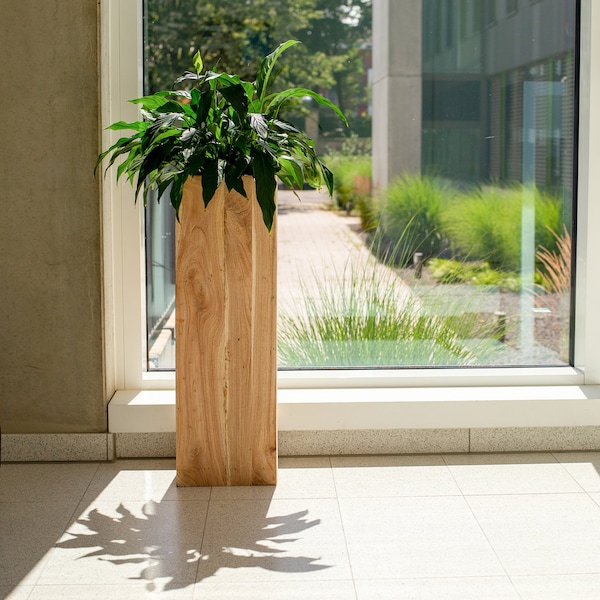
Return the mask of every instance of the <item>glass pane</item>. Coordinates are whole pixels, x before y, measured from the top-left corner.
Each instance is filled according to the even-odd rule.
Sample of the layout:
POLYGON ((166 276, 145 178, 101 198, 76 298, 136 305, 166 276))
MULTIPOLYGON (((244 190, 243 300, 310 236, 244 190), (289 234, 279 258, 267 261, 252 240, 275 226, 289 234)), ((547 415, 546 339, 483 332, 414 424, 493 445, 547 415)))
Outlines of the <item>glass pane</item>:
MULTIPOLYGON (((206 64, 253 79, 260 58, 288 38, 304 42, 284 56, 281 84, 314 88, 342 106, 352 126, 344 130, 333 114, 306 101, 284 117, 309 131, 337 180, 334 200, 309 189, 298 192, 301 200, 280 185, 278 219, 279 367, 312 368, 568 365, 571 360, 572 227, 576 121, 577 1, 523 2, 464 0, 380 1, 372 8, 369 0, 324 0, 240 1, 145 0, 146 93, 165 88, 191 64, 191 55, 200 48, 206 64)), ((149 368, 174 368, 173 312, 174 298, 174 222, 167 201, 147 211, 149 368)))

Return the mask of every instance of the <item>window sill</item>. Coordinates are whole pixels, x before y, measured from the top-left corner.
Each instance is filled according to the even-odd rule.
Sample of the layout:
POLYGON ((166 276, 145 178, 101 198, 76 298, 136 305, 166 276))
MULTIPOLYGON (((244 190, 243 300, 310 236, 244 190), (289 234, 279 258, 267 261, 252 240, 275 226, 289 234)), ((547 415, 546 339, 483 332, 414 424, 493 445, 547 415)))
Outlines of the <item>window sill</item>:
MULTIPOLYGON (((471 385, 450 385, 451 374, 443 371, 430 372, 427 377, 428 387, 416 385, 424 378, 405 372, 404 387, 399 387, 396 371, 395 387, 379 372, 286 372, 279 373, 278 408, 278 430, 285 431, 359 430, 512 427, 600 426, 600 385, 582 385, 582 376, 571 369, 556 369, 534 378, 522 370, 523 381, 519 386, 481 385, 482 380, 491 383, 483 371, 468 373, 471 385)), ((118 390, 109 404, 109 431, 113 433, 156 432, 175 432, 175 391, 167 389, 118 390)))

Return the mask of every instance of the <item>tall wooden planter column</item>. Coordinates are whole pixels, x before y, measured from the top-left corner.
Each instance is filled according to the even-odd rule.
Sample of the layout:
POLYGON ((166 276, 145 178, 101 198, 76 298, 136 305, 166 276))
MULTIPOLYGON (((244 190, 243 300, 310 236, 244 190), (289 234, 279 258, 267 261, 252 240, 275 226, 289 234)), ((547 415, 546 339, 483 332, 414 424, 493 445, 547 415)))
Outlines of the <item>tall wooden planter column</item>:
POLYGON ((270 235, 264 224, 252 177, 244 177, 244 185, 248 198, 221 185, 208 206, 204 207, 200 178, 190 179, 185 185, 176 240, 176 449, 177 486, 270 485, 276 484, 277 469, 276 390, 276 244, 275 227, 270 235))

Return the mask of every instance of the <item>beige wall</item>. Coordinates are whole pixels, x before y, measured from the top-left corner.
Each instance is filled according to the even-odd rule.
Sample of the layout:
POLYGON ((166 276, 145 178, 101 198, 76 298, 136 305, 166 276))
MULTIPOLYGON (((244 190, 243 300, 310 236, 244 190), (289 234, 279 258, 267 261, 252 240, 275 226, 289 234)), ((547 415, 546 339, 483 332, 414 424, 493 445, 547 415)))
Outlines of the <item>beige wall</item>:
POLYGON ((98 432, 106 430, 106 409, 102 357, 101 231, 99 182, 92 176, 99 145, 98 100, 99 95, 97 0, 0 0, 0 210, 0 305, 2 312, 0 332, 0 424, 3 432, 98 432))

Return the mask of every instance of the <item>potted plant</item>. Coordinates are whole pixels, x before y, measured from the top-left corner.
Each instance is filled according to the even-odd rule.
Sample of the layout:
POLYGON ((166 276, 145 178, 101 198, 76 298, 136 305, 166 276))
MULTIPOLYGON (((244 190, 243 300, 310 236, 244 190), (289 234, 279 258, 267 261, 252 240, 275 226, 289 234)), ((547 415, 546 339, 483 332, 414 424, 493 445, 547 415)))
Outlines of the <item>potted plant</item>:
POLYGON ((247 82, 234 75, 204 69, 200 53, 194 55, 194 72, 185 72, 170 89, 131 101, 140 105, 143 119, 130 123, 116 122, 109 129, 133 131, 100 155, 97 166, 109 156, 107 169, 122 157, 115 176, 126 176, 147 204, 149 190, 155 190, 159 199, 167 193, 177 216, 176 255, 176 335, 177 485, 242 485, 276 483, 276 241, 273 227, 276 211, 276 177, 291 188, 326 186, 331 196, 334 177, 318 158, 313 141, 280 115, 287 105, 307 96, 330 108, 347 124, 341 110, 320 94, 305 88, 292 88, 271 94, 277 58, 298 41, 285 42, 262 60, 255 82, 247 82))

